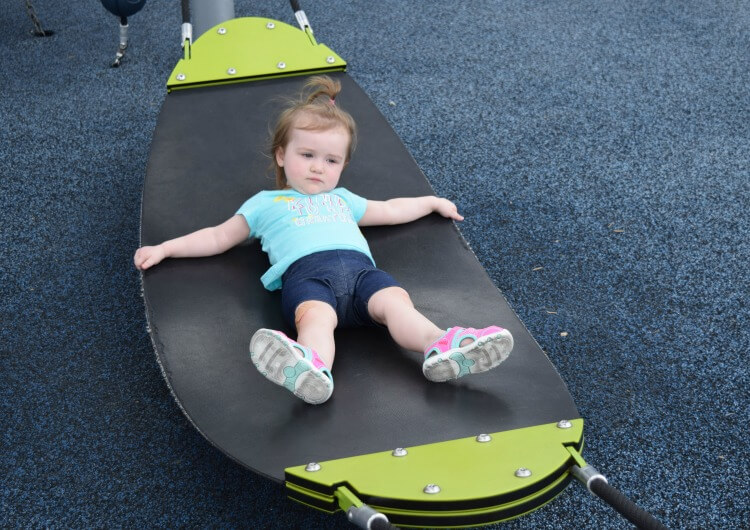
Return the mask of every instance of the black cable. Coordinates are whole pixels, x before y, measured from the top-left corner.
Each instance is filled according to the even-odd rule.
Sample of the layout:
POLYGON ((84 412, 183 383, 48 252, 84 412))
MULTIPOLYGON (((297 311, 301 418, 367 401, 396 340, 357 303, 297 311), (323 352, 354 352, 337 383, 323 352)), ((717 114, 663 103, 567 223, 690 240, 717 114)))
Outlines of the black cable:
POLYGON ((292 8, 295 13, 301 10, 301 7, 298 0, 290 0, 290 3, 292 8))
POLYGON ((190 9, 189 0, 182 0, 181 2, 182 18, 182 22, 185 23, 190 23, 190 9))
POLYGON ((373 530, 384 530, 397 529, 397 527, 392 525, 389 521, 379 518, 372 520, 370 528, 373 530))
POLYGON ((619 513, 639 529, 654 530, 667 530, 667 527, 657 520, 651 514, 640 508, 617 489, 609 485, 603 477, 594 477, 589 484, 589 489, 615 509, 619 513))

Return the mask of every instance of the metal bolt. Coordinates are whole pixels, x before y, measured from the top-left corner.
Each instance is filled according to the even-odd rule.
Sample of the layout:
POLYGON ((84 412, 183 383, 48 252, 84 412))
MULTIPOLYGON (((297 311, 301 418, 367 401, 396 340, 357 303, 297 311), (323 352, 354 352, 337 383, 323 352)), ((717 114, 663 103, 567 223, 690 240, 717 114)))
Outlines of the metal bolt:
POLYGON ((179 73, 176 77, 177 80, 180 81, 184 81, 186 78, 185 74, 181 73, 179 73))
POLYGON ((231 75, 235 75, 236 73, 236 69, 234 68, 229 68, 227 71, 228 74, 231 75))
POLYGON ((227 31, 226 28, 222 27, 219 27, 217 31, 218 34, 222 35, 226 34, 227 31))
POLYGON ((279 62, 277 65, 278 68, 281 69, 285 69, 286 67, 286 63, 284 62, 279 62))
POLYGON ((305 471, 310 472, 315 472, 320 470, 321 468, 320 464, 314 462, 311 462, 305 467, 305 471))
POLYGON ((436 484, 429 484, 427 485, 426 485, 423 491, 428 494, 436 494, 440 492, 441 491, 440 487, 436 484))
POLYGON ((392 451, 392 456, 397 457, 402 457, 407 455, 408 453, 406 449, 402 448, 397 448, 392 451))
POLYGON ((328 56, 326 60, 328 62, 326 63, 333 64, 335 62, 335 58, 332 56, 328 56))
POLYGON ((476 441, 481 443, 485 443, 491 441, 492 437, 488 434, 481 434, 476 437, 476 441))
POLYGON ((522 467, 515 471, 515 476, 520 478, 524 478, 528 477, 532 475, 532 473, 529 469, 522 467))
POLYGON ((561 420, 557 423, 557 427, 561 429, 568 429, 572 427, 572 423, 568 420, 561 420))
POLYGON ((269 29, 273 29, 275 28, 275 24, 273 22, 269 22, 266 24, 266 28, 269 29))

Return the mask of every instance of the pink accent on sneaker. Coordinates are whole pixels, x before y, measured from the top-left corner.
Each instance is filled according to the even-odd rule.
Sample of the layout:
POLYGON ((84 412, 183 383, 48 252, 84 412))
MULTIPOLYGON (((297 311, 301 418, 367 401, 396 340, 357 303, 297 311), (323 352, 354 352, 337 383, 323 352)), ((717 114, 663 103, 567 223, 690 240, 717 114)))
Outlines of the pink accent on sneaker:
POLYGON ((482 329, 455 327, 449 328, 443 336, 425 350, 424 355, 426 359, 435 354, 441 354, 454 349, 459 348, 462 341, 468 338, 476 341, 485 336, 505 331, 504 329, 496 326, 492 326, 482 329))
POLYGON ((480 329, 454 327, 447 330, 443 336, 425 350, 425 358, 422 369, 426 378, 432 381, 441 382, 487 371, 497 366, 505 360, 513 348, 513 338, 509 331, 496 326, 480 329), (461 345, 465 339, 471 339, 466 345, 461 345))
POLYGON ((320 358, 317 353, 314 349, 303 346, 280 331, 272 330, 276 334, 281 336, 289 342, 293 346, 301 352, 303 358, 307 358, 307 354, 311 355, 308 360, 312 361, 314 367, 319 370, 323 369, 327 370, 328 369, 324 362, 320 358))
POLYGON ((252 337, 250 343, 250 357, 254 365, 263 376, 276 384, 285 388, 306 402, 312 404, 321 404, 329 399, 333 391, 333 379, 331 374, 317 354, 310 348, 304 347, 281 332, 268 329, 259 329, 252 337))

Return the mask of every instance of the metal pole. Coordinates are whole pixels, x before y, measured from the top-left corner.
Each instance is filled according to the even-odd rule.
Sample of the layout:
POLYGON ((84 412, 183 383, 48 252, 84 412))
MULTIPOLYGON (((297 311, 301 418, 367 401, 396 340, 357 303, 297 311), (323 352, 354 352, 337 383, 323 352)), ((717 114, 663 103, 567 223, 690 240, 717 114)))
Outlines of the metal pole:
POLYGON ((197 39, 201 35, 210 28, 227 20, 235 18, 234 0, 190 0, 190 16, 193 28, 193 37, 197 39))

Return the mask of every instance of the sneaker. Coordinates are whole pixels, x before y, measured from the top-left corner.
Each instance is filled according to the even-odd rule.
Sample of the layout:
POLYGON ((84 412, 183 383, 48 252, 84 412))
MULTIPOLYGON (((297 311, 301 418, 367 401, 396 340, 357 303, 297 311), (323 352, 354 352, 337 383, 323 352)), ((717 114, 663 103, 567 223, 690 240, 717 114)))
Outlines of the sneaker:
POLYGON ((333 390, 333 380, 331 374, 314 350, 303 346, 288 337, 282 332, 266 329, 260 329, 253 336, 250 343, 250 355, 254 364, 261 374, 273 382, 284 387, 306 402, 312 404, 320 404, 329 399, 333 390))
POLYGON ((423 372, 426 378, 432 381, 441 382, 489 370, 500 364, 507 358, 513 347, 513 338, 510 331, 494 326, 481 329, 454 327, 447 330, 443 336, 425 350, 425 360, 423 364, 423 372), (470 343, 460 346, 465 339, 471 339, 470 343))

